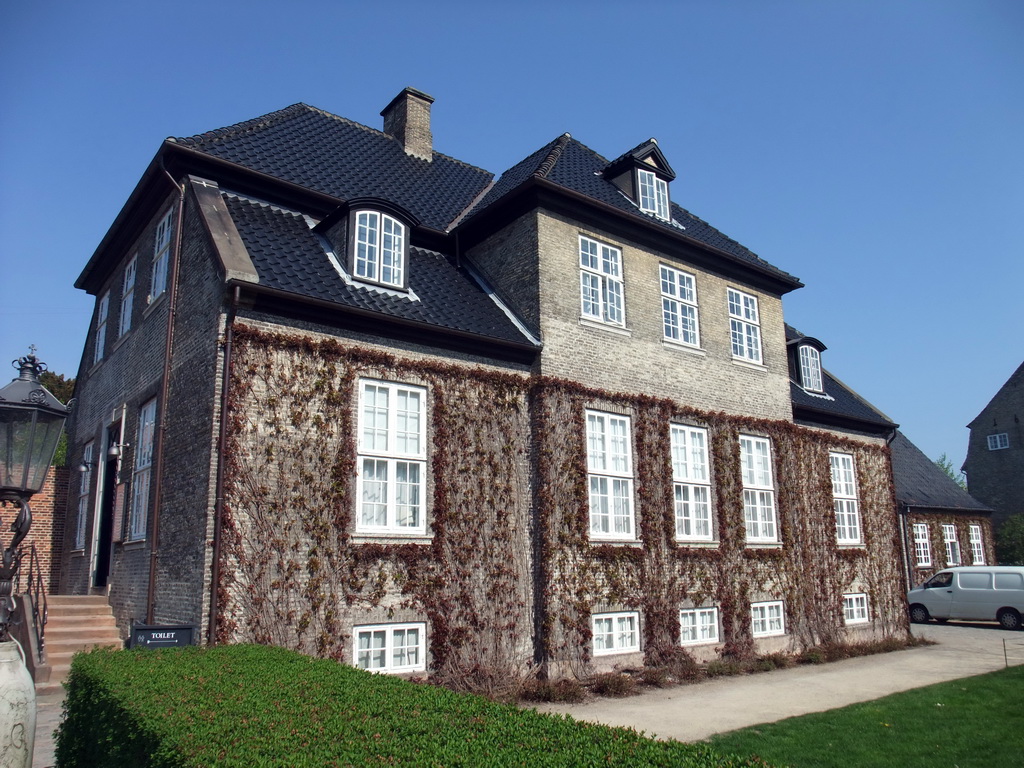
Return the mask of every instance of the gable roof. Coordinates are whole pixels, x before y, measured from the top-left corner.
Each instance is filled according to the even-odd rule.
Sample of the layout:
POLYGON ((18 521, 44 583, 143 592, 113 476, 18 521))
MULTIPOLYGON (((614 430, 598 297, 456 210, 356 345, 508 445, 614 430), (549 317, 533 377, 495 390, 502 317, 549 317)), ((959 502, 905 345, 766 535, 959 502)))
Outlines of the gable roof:
POLYGON ((492 174, 437 152, 429 162, 407 154, 398 140, 380 131, 298 102, 284 109, 244 122, 194 136, 168 139, 172 143, 341 200, 370 197, 388 200, 408 210, 425 226, 441 232, 490 184, 492 174))
POLYGON ((1019 401, 1024 403, 1024 363, 1022 363, 990 400, 982 410, 967 426, 972 429, 980 424, 981 420, 995 403, 1016 394, 1019 401), (1011 393, 1011 390, 1017 390, 1017 393, 1011 393))
POLYGON ((975 499, 944 472, 901 432, 897 431, 895 438, 891 444, 892 466, 897 500, 901 505, 946 510, 957 510, 983 512, 991 512, 990 508, 975 499))
MULTIPOLYGON (((530 184, 539 180, 573 195, 583 197, 617 210, 641 224, 708 246, 733 258, 738 262, 770 276, 791 290, 803 285, 798 279, 771 264, 676 203, 671 203, 672 221, 664 221, 640 210, 639 206, 607 179, 604 173, 609 164, 606 159, 566 133, 560 136, 503 173, 497 181, 473 206, 464 218, 468 220, 495 206, 530 184)), ((627 153, 624 158, 645 147, 648 141, 627 153)))
MULTIPOLYGON (((371 313, 406 325, 429 326, 462 335, 536 348, 537 343, 525 334, 504 309, 471 274, 455 266, 442 254, 424 248, 410 247, 408 268, 409 294, 367 286, 344 278, 331 263, 323 240, 311 229, 306 217, 298 213, 230 193, 222 193, 228 211, 258 274, 260 290, 270 289, 281 294, 291 294, 298 300, 311 299, 325 306, 334 306, 341 312, 371 313)), ((345 254, 338 254, 339 260, 344 264, 345 254)))

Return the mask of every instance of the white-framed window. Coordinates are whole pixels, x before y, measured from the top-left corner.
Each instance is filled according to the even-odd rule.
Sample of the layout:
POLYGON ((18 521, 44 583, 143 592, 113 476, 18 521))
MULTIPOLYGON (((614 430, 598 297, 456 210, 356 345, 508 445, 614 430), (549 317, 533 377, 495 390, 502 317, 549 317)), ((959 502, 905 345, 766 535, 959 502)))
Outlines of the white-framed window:
POLYGON ((754 637, 776 636, 785 634, 784 606, 782 601, 767 601, 763 602, 752 603, 751 609, 752 632, 754 637))
POLYGON ((680 613, 680 645, 689 645, 715 643, 719 642, 719 620, 717 607, 682 609, 680 613))
POLYGON ((668 189, 668 185, 666 181, 656 176, 654 172, 638 169, 638 196, 640 210, 650 213, 663 220, 670 220, 670 213, 668 189))
POLYGON ((624 325, 624 309, 621 253, 619 249, 581 235, 579 239, 580 257, 581 312, 583 317, 587 319, 619 326, 624 325))
POLYGON ((868 604, 867 595, 862 593, 843 594, 843 606, 844 620, 846 625, 851 625, 865 623, 869 622, 868 604))
POLYGON ((588 410, 586 417, 590 536, 595 539, 635 539, 635 531, 633 507, 633 476, 630 417, 588 410))
POLYGON ((822 374, 819 350, 812 346, 804 344, 799 346, 799 356, 801 379, 801 384, 804 389, 816 392, 823 392, 822 374))
POLYGON ((681 540, 711 541, 712 537, 710 472, 708 458, 708 437, 706 429, 684 425, 670 424, 670 439, 672 455, 676 539, 681 540))
POLYGON ((157 225, 155 237, 149 301, 153 301, 166 290, 170 246, 172 234, 172 208, 157 225))
POLYGON ((728 288, 728 306, 730 321, 732 356, 737 359, 760 364, 762 360, 758 302, 758 297, 730 288, 728 288))
POLYGON ((857 490, 857 482, 853 456, 850 454, 829 452, 837 536, 837 541, 842 544, 861 543, 861 537, 857 490))
POLYGON ((361 669, 386 673, 400 673, 426 670, 425 649, 426 623, 407 623, 403 624, 367 625, 354 627, 354 666, 361 669))
POLYGON ((694 275, 661 264, 660 271, 663 317, 663 331, 665 339, 694 347, 700 347, 696 285, 694 275))
POLYGON ((620 612, 612 613, 592 614, 593 653, 596 656, 640 651, 639 626, 639 612, 620 612))
POLYGON ((740 434, 740 446, 746 538, 747 542, 778 542, 775 505, 775 498, 770 441, 766 438, 740 434))
POLYGON ((998 434, 987 435, 987 446, 990 451, 1005 449, 1009 448, 1008 433, 998 433, 998 434))
POLYGON ((942 530, 946 553, 946 560, 947 566, 955 566, 961 564, 961 554, 955 525, 951 524, 942 524, 942 530))
POLYGON ((985 564, 984 550, 982 536, 982 530, 980 525, 973 524, 969 526, 969 543, 972 559, 972 564, 977 565, 981 565, 985 564))
POLYGON ((356 526, 356 532, 422 535, 426 533, 424 508, 426 469, 426 391, 423 387, 365 379, 359 382, 358 463, 358 487, 359 509, 356 526))
POLYGON ((89 501, 92 489, 94 442, 90 441, 84 445, 82 455, 82 465, 85 471, 80 473, 80 484, 77 509, 74 544, 74 549, 78 550, 85 549, 86 529, 89 501))
POLYGON ((105 353, 106 333, 109 313, 110 291, 107 291, 99 300, 97 315, 97 324, 95 336, 94 357, 94 364, 103 359, 105 353))
POLYGON ((928 526, 926 523, 915 523, 913 526, 913 534, 915 558, 916 565, 920 567, 926 567, 932 565, 930 540, 928 526))
POLYGON ((128 540, 140 540, 145 538, 149 511, 151 474, 155 436, 156 412, 156 398, 148 402, 140 409, 135 448, 135 466, 132 484, 132 501, 129 519, 128 540))
POLYGON ((400 221, 382 212, 366 210, 354 213, 354 239, 353 274, 358 278, 400 288, 404 286, 406 228, 400 221))
POLYGON ((120 314, 119 337, 131 330, 134 299, 134 293, 137 265, 137 257, 133 256, 126 266, 123 278, 120 314))

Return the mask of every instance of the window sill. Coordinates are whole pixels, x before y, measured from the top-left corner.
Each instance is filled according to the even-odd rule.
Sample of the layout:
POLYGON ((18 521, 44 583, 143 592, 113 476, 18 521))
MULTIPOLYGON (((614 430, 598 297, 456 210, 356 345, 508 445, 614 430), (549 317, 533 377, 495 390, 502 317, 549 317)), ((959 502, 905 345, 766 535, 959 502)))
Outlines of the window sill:
POLYGON ((753 550, 778 549, 782 549, 782 543, 779 541, 745 541, 745 548, 753 550))
POLYGON ((146 543, 146 539, 134 539, 125 541, 119 542, 123 550, 131 550, 142 549, 146 543))
POLYGON ((737 358, 733 358, 731 362, 735 365, 744 368, 766 372, 767 369, 763 362, 761 363, 757 363, 737 358))
POLYGON ((667 339, 662 339, 662 343, 664 347, 677 351, 682 352, 701 357, 706 357, 707 352, 702 348, 667 339))
POLYGON ((85 553, 84 548, 79 548, 71 551, 70 554, 71 557, 84 557, 85 553))
POLYGON ((862 550, 866 549, 866 544, 862 542, 843 542, 841 541, 836 543, 840 550, 862 550))
POLYGON ((616 649, 609 651, 593 651, 593 657, 594 659, 642 653, 640 648, 631 648, 629 649, 616 649))
POLYGON ((122 335, 115 341, 111 349, 111 356, 123 345, 132 334, 134 328, 130 328, 122 335))
POLYGON ((166 300, 167 292, 165 288, 156 298, 151 300, 143 311, 142 314, 142 318, 145 319, 161 304, 166 300))
POLYGON ((353 545, 386 543, 391 544, 415 544, 430 545, 434 539, 430 534, 385 533, 357 532, 351 537, 350 541, 353 545))
POLYGON ((608 538, 596 537, 590 534, 589 541, 591 545, 608 545, 620 547, 636 548, 638 549, 642 548, 642 542, 636 539, 628 539, 608 538))
POLYGON ((628 337, 632 336, 632 332, 624 327, 585 318, 581 317, 579 321, 580 326, 597 330, 605 331, 614 334, 628 337))
POLYGON ((694 540, 676 539, 675 542, 678 549, 719 549, 720 542, 712 540, 694 540))

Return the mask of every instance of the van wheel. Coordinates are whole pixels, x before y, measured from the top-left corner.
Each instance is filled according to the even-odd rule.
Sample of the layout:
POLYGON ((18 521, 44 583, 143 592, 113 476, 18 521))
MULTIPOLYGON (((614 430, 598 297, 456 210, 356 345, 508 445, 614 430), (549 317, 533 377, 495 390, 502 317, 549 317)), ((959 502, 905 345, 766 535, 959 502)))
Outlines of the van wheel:
POLYGON ((1021 616, 1017 611, 1011 608, 1001 610, 998 616, 998 620, 1003 629, 1012 630, 1019 630, 1021 627, 1021 616))
POLYGON ((910 618, 913 623, 926 623, 930 618, 928 610, 922 605, 916 604, 911 606, 909 610, 910 618))

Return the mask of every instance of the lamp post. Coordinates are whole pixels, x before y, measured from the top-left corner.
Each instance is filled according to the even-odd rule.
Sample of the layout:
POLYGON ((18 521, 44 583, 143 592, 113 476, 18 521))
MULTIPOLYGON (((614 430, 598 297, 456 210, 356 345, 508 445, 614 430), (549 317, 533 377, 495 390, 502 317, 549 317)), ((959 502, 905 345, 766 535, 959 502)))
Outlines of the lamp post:
POLYGON ((25 665, 21 646, 10 637, 9 630, 16 608, 13 590, 22 554, 20 546, 29 531, 32 519, 28 499, 41 490, 54 455, 69 410, 41 385, 38 375, 47 368, 32 353, 12 363, 21 374, 0 391, 0 500, 14 503, 19 510, 10 528, 13 534, 10 544, 3 549, 0 571, 0 687, 5 693, 0 699, 0 751, 5 765, 31 767, 33 753, 36 715, 34 685, 25 665))

